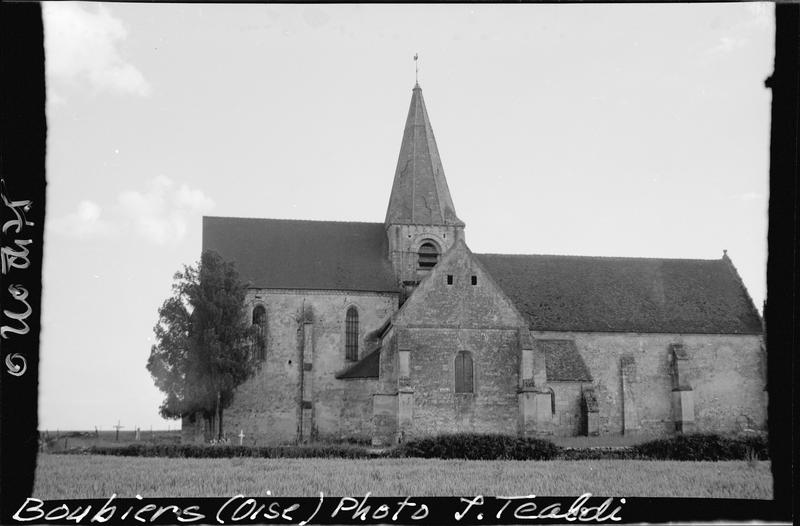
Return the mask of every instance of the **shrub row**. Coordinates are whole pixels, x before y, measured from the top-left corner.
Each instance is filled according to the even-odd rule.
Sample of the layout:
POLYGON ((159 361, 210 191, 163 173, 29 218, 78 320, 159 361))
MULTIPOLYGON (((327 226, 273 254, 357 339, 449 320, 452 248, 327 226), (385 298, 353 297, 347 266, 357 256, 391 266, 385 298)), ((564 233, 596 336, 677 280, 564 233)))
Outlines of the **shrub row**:
POLYGON ((483 460, 548 460, 556 458, 561 448, 549 441, 540 439, 516 437, 497 434, 453 434, 412 440, 398 447, 398 456, 429 458, 483 460))
POLYGON ((366 447, 347 445, 303 445, 269 446, 207 445, 181 444, 134 444, 120 447, 101 447, 95 446, 80 450, 67 451, 67 453, 75 453, 140 457, 201 458, 222 458, 243 457, 266 458, 326 458, 330 457, 347 458, 367 458, 372 456, 366 447))
POLYGON ((658 460, 714 461, 721 460, 747 460, 751 459, 766 460, 768 456, 768 442, 764 436, 758 435, 735 437, 726 437, 713 434, 687 434, 669 438, 650 441, 632 447, 639 457, 658 460))
POLYGON ((231 445, 156 444, 136 444, 119 447, 92 447, 67 451, 63 453, 76 453, 144 457, 218 458, 244 457, 265 458, 354 458, 399 457, 482 460, 590 460, 613 459, 675 460, 692 461, 745 460, 768 460, 768 444, 765 436, 726 437, 710 434, 690 434, 655 440, 624 448, 590 449, 563 449, 546 440, 494 434, 452 434, 412 440, 394 448, 377 453, 362 445, 338 444, 266 446, 255 447, 231 445))

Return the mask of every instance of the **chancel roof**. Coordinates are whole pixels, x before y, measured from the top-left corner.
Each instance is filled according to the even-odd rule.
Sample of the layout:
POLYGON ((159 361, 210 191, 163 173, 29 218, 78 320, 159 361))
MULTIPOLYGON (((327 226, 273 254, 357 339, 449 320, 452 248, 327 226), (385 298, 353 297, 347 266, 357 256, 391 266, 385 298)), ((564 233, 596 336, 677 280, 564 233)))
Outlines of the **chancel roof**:
POLYGON ((227 260, 235 262, 241 277, 254 288, 397 292, 397 285, 391 265, 387 257, 386 235, 383 223, 370 223, 216 217, 203 217, 203 250, 214 250, 227 260))
POLYGON ((753 334, 762 333, 761 320, 738 275, 727 257, 716 260, 663 259, 535 255, 475 254, 500 287, 515 303, 520 312, 528 318, 531 330, 548 331, 753 334))
POLYGON ((374 378, 379 378, 380 354, 380 349, 376 349, 365 356, 360 360, 349 367, 345 370, 336 375, 336 379, 351 379, 374 378))
POLYGON ((544 339, 534 339, 535 348, 542 351, 545 356, 547 381, 568 381, 591 382, 592 378, 584 361, 580 355, 574 340, 544 339))

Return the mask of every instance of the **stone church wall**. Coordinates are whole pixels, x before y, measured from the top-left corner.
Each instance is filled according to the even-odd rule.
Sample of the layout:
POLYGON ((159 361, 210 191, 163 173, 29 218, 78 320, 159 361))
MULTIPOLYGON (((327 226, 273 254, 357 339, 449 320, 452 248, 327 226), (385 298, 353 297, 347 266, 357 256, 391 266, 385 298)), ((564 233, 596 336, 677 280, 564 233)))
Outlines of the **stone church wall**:
POLYGON ((223 413, 224 431, 230 436, 238 435, 240 430, 244 431, 246 444, 264 444, 294 443, 301 434, 301 422, 306 422, 302 436, 303 440, 355 438, 369 439, 370 435, 371 395, 376 390, 377 380, 364 379, 338 380, 334 376, 354 363, 345 359, 345 316, 349 306, 356 306, 359 316, 359 359, 367 353, 364 338, 397 309, 397 294, 386 293, 285 290, 251 290, 247 298, 249 317, 256 305, 264 305, 267 315, 266 329, 267 333, 266 358, 257 374, 238 389, 231 407, 223 413), (303 400, 311 403, 303 409, 303 400), (304 348, 311 355, 304 357, 304 348), (311 323, 310 328, 304 329, 306 323, 311 323))
POLYGON ((548 385, 553 391, 555 398, 555 413, 553 417, 552 428, 554 436, 577 436, 585 433, 582 417, 581 406, 581 398, 582 386, 590 387, 590 383, 572 382, 550 382, 548 385))
MULTIPOLYGON (((353 379, 340 382, 343 384, 341 400, 333 409, 339 411, 340 419, 337 426, 329 426, 329 429, 338 430, 319 437, 334 439, 357 439, 368 443, 373 435, 372 411, 373 411, 372 398, 378 387, 378 379, 353 379)), ((332 392, 330 396, 336 396, 332 392)))
POLYGON ((398 281, 415 280, 423 279, 426 273, 418 271, 417 267, 419 247, 426 242, 432 242, 437 248, 440 254, 445 254, 459 237, 463 238, 463 228, 455 226, 411 225, 393 225, 387 229, 390 258, 395 269, 398 281))
POLYGON ((518 335, 516 330, 488 329, 426 329, 406 329, 407 339, 398 343, 402 347, 413 349, 410 355, 410 370, 411 386, 414 390, 413 401, 413 424, 404 438, 453 432, 502 433, 516 434, 518 413, 517 384, 519 363, 518 352, 518 335), (463 350, 472 352, 474 376, 474 394, 455 393, 454 365, 456 353, 463 350))
POLYGON ((400 439, 444 433, 463 432, 516 434, 518 425, 518 389, 520 361, 519 329, 525 327, 525 322, 511 302, 472 256, 463 241, 459 240, 422 281, 394 319, 396 335, 393 349, 387 349, 383 358, 397 362, 402 354, 408 358, 408 377, 400 379, 390 363, 382 364, 382 374, 403 385, 386 386, 398 393, 397 407, 400 439), (469 351, 473 366, 473 393, 455 393, 455 360, 459 351, 469 351))
POLYGON ((592 376, 599 407, 599 430, 601 434, 642 434, 661 436, 674 434, 672 395, 673 386, 671 344, 682 344, 688 356, 687 381, 693 391, 695 430, 701 432, 734 432, 749 428, 763 428, 766 420, 765 363, 761 337, 756 335, 690 335, 623 333, 535 332, 533 336, 541 338, 573 339, 592 376))

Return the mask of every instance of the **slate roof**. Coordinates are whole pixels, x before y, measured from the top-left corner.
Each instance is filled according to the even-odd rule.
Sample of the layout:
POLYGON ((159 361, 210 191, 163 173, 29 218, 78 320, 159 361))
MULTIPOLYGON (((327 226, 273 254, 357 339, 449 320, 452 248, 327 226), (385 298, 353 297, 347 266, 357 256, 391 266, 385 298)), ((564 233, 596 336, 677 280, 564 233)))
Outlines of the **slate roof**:
POLYGON ((569 256, 475 254, 497 283, 528 319, 532 330, 553 331, 749 334, 762 334, 761 320, 738 275, 727 257, 717 260, 661 259, 569 256))
POLYGON ((219 253, 224 259, 235 262, 241 277, 255 288, 397 292, 397 285, 391 265, 386 256, 388 251, 385 231, 383 223, 369 223, 218 217, 205 216, 203 220, 203 250, 212 249, 219 253))
POLYGON ((406 122, 385 221, 386 223, 402 224, 463 225, 456 215, 438 149, 425 104, 421 89, 417 83, 414 88, 406 122))
POLYGON ((591 382, 592 378, 585 363, 579 353, 574 340, 540 339, 534 339, 535 348, 542 351, 545 356, 546 372, 548 381, 568 381, 591 382))
POLYGON ((344 371, 336 375, 336 379, 379 378, 379 370, 380 348, 378 348, 367 355, 344 371))
MULTIPOLYGON (((553 331, 742 334, 762 334, 761 320, 730 260, 726 257, 715 260, 625 258, 571 256, 474 254, 528 321, 532 330, 553 331)), ((392 292, 398 291, 393 271, 387 256, 387 242, 383 223, 369 223, 215 217, 203 217, 203 248, 215 250, 226 259, 235 261, 242 277, 256 288, 392 292)))

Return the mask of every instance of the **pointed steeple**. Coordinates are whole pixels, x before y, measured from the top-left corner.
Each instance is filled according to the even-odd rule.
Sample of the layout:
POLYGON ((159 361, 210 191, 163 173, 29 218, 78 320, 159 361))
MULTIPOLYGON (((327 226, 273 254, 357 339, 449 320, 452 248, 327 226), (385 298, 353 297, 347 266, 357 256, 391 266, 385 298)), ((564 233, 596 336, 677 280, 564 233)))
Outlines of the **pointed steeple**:
POLYGON ((418 83, 414 87, 409 111, 406 123, 385 222, 387 226, 391 224, 451 225, 465 225, 456 215, 450 194, 436 143, 420 87, 418 83))

